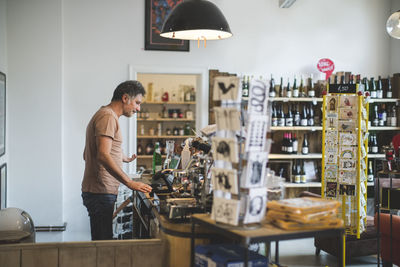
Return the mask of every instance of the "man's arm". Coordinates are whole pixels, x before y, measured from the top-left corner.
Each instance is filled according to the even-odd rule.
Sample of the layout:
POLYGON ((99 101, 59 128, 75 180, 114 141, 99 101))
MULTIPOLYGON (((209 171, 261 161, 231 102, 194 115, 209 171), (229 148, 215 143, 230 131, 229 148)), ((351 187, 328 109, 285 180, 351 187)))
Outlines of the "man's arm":
POLYGON ((105 168, 109 173, 119 181, 131 189, 143 192, 151 192, 152 189, 151 186, 144 184, 144 183, 132 181, 113 160, 110 154, 112 145, 112 139, 107 136, 97 136, 96 140, 98 151, 97 158, 99 161, 105 168))
POLYGON ((129 157, 123 154, 122 157, 123 155, 123 162, 125 163, 129 163, 133 161, 137 158, 137 155, 135 154, 132 155, 132 157, 129 157))

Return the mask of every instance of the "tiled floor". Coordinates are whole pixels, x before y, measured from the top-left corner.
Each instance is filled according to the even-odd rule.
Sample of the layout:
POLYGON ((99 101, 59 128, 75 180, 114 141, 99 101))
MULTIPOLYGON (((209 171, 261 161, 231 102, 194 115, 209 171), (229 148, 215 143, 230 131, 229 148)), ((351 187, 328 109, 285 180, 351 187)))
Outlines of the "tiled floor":
MULTIPOLYGON (((322 251, 319 256, 315 255, 314 238, 310 238, 308 239, 303 239, 287 241, 283 241, 279 242, 279 262, 282 266, 299 267, 330 266, 328 267, 338 266, 337 258, 326 253, 322 251)), ((364 257, 353 258, 346 266, 350 266, 377 267, 377 260, 376 256, 368 256, 364 257)), ((272 243, 271 251, 273 259, 275 259, 274 255, 275 249, 274 243, 272 243)))

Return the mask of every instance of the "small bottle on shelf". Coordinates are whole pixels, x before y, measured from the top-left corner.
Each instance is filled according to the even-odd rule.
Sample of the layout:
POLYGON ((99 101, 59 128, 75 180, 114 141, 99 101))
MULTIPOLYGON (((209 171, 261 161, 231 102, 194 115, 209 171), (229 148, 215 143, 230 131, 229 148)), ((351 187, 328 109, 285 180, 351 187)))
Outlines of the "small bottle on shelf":
POLYGON ((296 80, 296 76, 294 76, 293 92, 293 97, 299 97, 299 88, 297 87, 296 80))
POLYGON ((293 143, 291 135, 291 133, 288 133, 287 138, 286 153, 291 154, 293 153, 293 143))
POLYGON ((298 140, 296 136, 296 133, 293 133, 292 144, 293 150, 293 154, 297 154, 298 152, 298 140))
POLYGON ((294 160, 292 166, 291 181, 291 183, 295 183, 296 179, 297 171, 297 160, 294 160))
POLYGON ((304 82, 303 75, 301 75, 300 85, 299 90, 299 97, 303 97, 305 96, 304 87, 304 82))
POLYGON ((310 81, 308 88, 308 96, 311 97, 315 97, 315 92, 313 78, 313 74, 311 74, 310 77, 309 81, 310 81))
POLYGON ((314 126, 314 113, 313 106, 311 103, 309 106, 307 120, 307 125, 310 126, 314 126))
POLYGON ((296 171, 295 178, 294 182, 297 183, 301 183, 301 173, 300 164, 298 164, 297 160, 296 162, 296 171))
POLYGON ((287 133, 284 133, 281 145, 281 152, 283 153, 287 153, 287 133))
POLYGON ((301 118, 300 113, 298 109, 298 105, 296 104, 294 104, 295 109, 293 113, 294 115, 293 125, 296 126, 300 126, 301 124, 301 118))
POLYGON ((301 163, 300 172, 300 183, 306 183, 306 174, 304 168, 304 162, 302 159, 301 163))
POLYGON ((369 162, 368 172, 367 179, 368 182, 373 182, 374 178, 372 163, 371 159, 369 162))
POLYGON ((276 97, 275 87, 275 83, 272 73, 271 75, 270 86, 269 93, 269 97, 272 98, 276 97))
POLYGON ((392 89, 390 76, 388 76, 388 88, 386 92, 386 98, 392 98, 392 89))
POLYGON ((372 137, 371 146, 371 153, 373 154, 377 154, 379 151, 377 139, 377 137, 375 133, 374 133, 370 136, 372 137))
POLYGON ((189 134, 190 136, 190 125, 191 124, 187 123, 185 125, 184 131, 184 135, 188 136, 189 134))
POLYGON ((394 103, 391 107, 391 109, 389 111, 388 126, 396 127, 397 125, 397 117, 396 106, 394 103))
POLYGON ((379 126, 379 115, 378 106, 377 104, 373 104, 373 108, 372 117, 371 122, 372 120, 372 126, 379 126))
POLYGON ((272 126, 278 126, 278 117, 277 104, 274 102, 273 101, 272 108, 272 117, 271 122, 272 126))
POLYGON ((377 98, 377 91, 376 84, 374 80, 374 77, 371 77, 370 82, 371 83, 370 86, 371 86, 370 88, 370 92, 371 98, 377 98))
POLYGON ((160 149, 160 145, 159 142, 156 142, 155 144, 155 148, 153 153, 152 168, 153 174, 154 174, 162 170, 162 158, 160 149))
POLYGON ((383 97, 383 90, 381 76, 378 76, 377 87, 377 96, 375 96, 379 99, 382 99, 383 97))
POLYGON ((287 111, 287 113, 285 117, 285 125, 289 127, 292 127, 293 125, 293 116, 290 104, 289 105, 287 111))
POLYGON ((309 152, 309 144, 307 134, 304 134, 303 142, 302 147, 302 154, 307 155, 309 152))
POLYGON ((278 96, 280 97, 283 97, 284 95, 283 83, 283 79, 281 76, 280 81, 278 96))
POLYGON ((286 88, 286 96, 287 98, 291 98, 292 96, 292 92, 290 88, 290 81, 288 77, 288 80, 286 88))
POLYGON ((303 112, 302 110, 300 125, 303 126, 307 126, 308 124, 308 119, 307 108, 305 104, 303 104, 303 112))
POLYGON ((283 110, 283 106, 281 103, 279 107, 278 120, 278 126, 282 127, 285 126, 285 116, 283 110))

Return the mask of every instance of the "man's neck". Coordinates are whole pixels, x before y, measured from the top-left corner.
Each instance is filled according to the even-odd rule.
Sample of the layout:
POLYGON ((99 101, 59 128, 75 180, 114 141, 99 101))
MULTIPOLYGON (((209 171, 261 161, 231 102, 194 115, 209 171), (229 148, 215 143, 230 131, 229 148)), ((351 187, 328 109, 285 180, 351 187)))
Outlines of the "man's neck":
POLYGON ((111 103, 106 106, 110 107, 113 110, 118 117, 118 118, 123 114, 122 103, 119 101, 111 101, 113 102, 109 102, 111 103))

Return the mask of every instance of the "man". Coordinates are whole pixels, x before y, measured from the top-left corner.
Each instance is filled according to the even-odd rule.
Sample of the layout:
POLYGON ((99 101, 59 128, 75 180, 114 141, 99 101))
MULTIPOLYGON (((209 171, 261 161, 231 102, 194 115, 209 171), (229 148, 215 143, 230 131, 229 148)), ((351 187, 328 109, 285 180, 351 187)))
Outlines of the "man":
POLYGON ((129 163, 136 159, 136 155, 129 157, 123 155, 121 146, 122 140, 121 130, 118 119, 122 115, 130 117, 135 113, 140 110, 140 105, 146 92, 140 82, 136 81, 126 81, 117 86, 115 90, 110 104, 102 107, 94 114, 87 127, 86 132, 86 142, 84 151, 85 169, 82 185, 82 194, 83 202, 87 209, 90 219, 91 234, 92 240, 105 240, 112 239, 112 216, 119 186, 122 183, 131 189, 143 192, 151 192, 152 188, 144 183, 132 181, 122 170, 122 162, 129 163))

